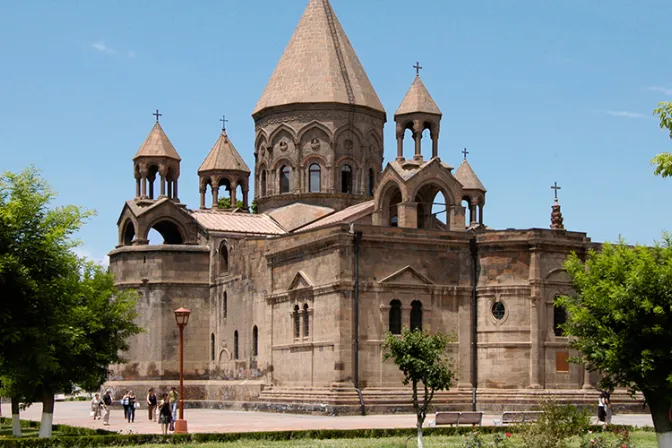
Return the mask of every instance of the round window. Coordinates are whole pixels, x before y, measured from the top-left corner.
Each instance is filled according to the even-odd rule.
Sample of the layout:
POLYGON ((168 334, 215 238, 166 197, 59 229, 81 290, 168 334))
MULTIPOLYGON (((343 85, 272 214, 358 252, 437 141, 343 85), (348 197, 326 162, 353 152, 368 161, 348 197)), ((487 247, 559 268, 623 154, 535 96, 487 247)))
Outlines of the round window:
POLYGON ((504 318, 505 314, 505 307, 503 303, 501 302, 494 302, 491 307, 491 311, 496 320, 500 320, 504 318))

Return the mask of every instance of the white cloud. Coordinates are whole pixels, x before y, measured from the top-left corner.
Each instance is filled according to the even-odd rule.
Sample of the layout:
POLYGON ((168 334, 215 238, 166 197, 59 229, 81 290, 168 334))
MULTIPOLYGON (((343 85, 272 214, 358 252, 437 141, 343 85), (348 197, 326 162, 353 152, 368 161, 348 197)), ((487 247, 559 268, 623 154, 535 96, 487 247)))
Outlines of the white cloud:
POLYGON ((666 95, 672 95, 672 88, 669 88, 657 86, 652 86, 654 87, 649 87, 649 90, 658 92, 662 93, 666 95))
POLYGON ((96 256, 92 254, 90 250, 83 246, 79 246, 72 249, 72 252, 76 254, 77 256, 86 258, 96 263, 101 264, 105 267, 109 267, 109 257, 106 255, 100 256, 96 256))
POLYGON ((116 54, 116 51, 112 49, 105 45, 106 44, 102 41, 98 41, 91 44, 91 47, 96 50, 103 53, 110 54, 116 54))
POLYGON ((635 112, 619 110, 601 110, 598 112, 604 113, 608 115, 616 117, 631 118, 646 118, 647 116, 643 114, 635 112))

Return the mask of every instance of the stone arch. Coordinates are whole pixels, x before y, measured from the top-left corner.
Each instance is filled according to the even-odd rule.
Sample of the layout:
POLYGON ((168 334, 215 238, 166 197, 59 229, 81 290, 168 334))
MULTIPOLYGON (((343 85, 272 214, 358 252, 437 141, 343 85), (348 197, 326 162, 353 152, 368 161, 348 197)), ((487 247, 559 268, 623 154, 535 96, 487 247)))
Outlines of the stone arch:
POLYGON ((281 157, 285 154, 294 154, 296 143, 296 134, 294 130, 285 124, 281 124, 270 136, 269 143, 273 149, 273 153, 275 157, 281 157))
POLYGON ((127 218, 121 227, 120 239, 119 244, 128 246, 131 245, 136 238, 136 230, 137 226, 136 225, 131 218, 127 218))
POLYGON ((277 128, 272 131, 268 137, 268 142, 272 144, 279 134, 283 132, 287 132, 291 137, 293 141, 296 141, 296 134, 295 130, 286 124, 282 122, 277 128))
MULTIPOLYGON (((417 205, 417 228, 431 228, 434 226, 433 211, 433 207, 435 199, 441 192, 446 202, 445 206, 447 210, 456 203, 453 193, 449 187, 438 179, 429 179, 416 187, 412 195, 413 200, 417 205)), ((445 226, 449 227, 448 218, 445 226)))
POLYGON ((301 174, 304 178, 305 192, 323 192, 327 191, 329 175, 329 171, 327 168, 327 161, 325 157, 316 154, 312 154, 304 158, 302 165, 303 169, 301 174), (315 189, 315 180, 313 170, 314 165, 319 166, 319 188, 315 189))
POLYGON ((257 188, 255 190, 258 194, 259 197, 263 197, 267 196, 268 188, 268 175, 266 165, 262 163, 259 167, 258 171, 259 175, 257 188))
MULTIPOLYGON (((358 128, 351 124, 345 124, 337 129, 334 133, 334 141, 338 143, 341 138, 347 133, 350 132, 353 136, 357 138, 360 145, 367 140, 362 133, 358 128)), ((354 149, 359 149, 356 145, 354 149)))
POLYGON ((367 141, 368 141, 370 145, 371 143, 375 144, 378 151, 382 149, 383 144, 381 138, 374 130, 370 130, 367 134, 367 141))
POLYGON ((421 301, 416 299, 411 302, 410 323, 410 327, 409 327, 412 331, 418 329, 422 331, 423 323, 423 306, 421 301))
POLYGON ((306 134, 317 131, 318 135, 321 134, 323 135, 325 143, 330 145, 333 139, 333 134, 329 128, 324 125, 318 121, 314 120, 309 123, 303 126, 297 135, 297 141, 299 141, 303 149, 304 141, 303 142, 305 136, 306 138, 306 134))
POLYGON ((152 161, 147 164, 147 172, 146 176, 147 182, 147 197, 150 199, 155 199, 158 197, 156 189, 156 186, 160 186, 162 180, 161 179, 160 171, 161 171, 159 163, 152 161))
POLYGON ((438 189, 442 191, 446 199, 452 203, 452 204, 456 204, 456 196, 455 192, 451 186, 441 178, 433 177, 422 182, 415 186, 410 197, 415 198, 422 189, 429 185, 434 185, 438 189))
POLYGON ((164 240, 162 244, 184 244, 185 242, 187 233, 182 224, 169 217, 160 217, 155 220, 149 225, 148 225, 145 233, 143 239, 147 240, 149 236, 149 233, 152 229, 157 231, 162 236, 164 240))
POLYGON ((218 271, 219 275, 225 275, 229 270, 229 263, 230 261, 228 245, 226 240, 223 240, 220 244, 218 251, 218 271))
POLYGON ((398 204, 405 200, 402 188, 396 180, 388 180, 384 187, 376 192, 377 196, 375 202, 382 218, 381 225, 398 227, 398 204))
POLYGON ((230 361, 231 359, 231 355, 227 348, 226 350, 226 348, 220 350, 218 358, 218 362, 220 362, 220 364, 223 360, 230 361))
POLYGON ((266 132, 264 129, 260 129, 257 133, 254 146, 257 151, 260 149, 262 143, 268 143, 269 140, 266 132))

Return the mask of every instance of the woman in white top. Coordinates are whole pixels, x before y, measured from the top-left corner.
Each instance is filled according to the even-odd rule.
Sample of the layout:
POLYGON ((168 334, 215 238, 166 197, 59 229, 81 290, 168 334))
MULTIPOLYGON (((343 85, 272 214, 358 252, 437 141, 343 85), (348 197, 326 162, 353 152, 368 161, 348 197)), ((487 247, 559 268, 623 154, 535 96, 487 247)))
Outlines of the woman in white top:
POLYGON ((91 401, 91 414, 93 418, 93 420, 100 419, 101 417, 101 401, 100 397, 98 393, 97 392, 91 401))

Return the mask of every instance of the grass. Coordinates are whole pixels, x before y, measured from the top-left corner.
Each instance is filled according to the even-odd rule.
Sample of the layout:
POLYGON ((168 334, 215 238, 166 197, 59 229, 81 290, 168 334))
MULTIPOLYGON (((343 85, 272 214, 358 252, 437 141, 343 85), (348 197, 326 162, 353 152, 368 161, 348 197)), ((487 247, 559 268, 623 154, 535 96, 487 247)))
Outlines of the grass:
MULTIPOLYGON (((316 440, 267 441, 242 439, 234 442, 222 443, 188 443, 180 446, 186 448, 302 448, 399 448, 404 447, 406 437, 390 437, 378 439, 338 439, 316 440)), ((464 448, 463 436, 425 436, 423 440, 425 448, 464 448)), ((655 432, 637 431, 631 433, 632 444, 638 448, 658 448, 655 432)), ((412 448, 418 447, 415 436, 408 441, 407 447, 412 448)), ((570 443, 569 448, 579 448, 579 442, 578 438, 570 443)), ((165 448, 167 445, 144 445, 143 448, 165 448)), ((493 436, 485 435, 482 440, 490 440, 493 436)), ((519 442, 514 445, 523 447, 519 442)), ((513 443, 518 440, 514 436, 513 443)))
MULTIPOLYGON (((39 433, 39 428, 22 427, 21 430, 22 435, 21 436, 22 438, 26 437, 38 437, 39 433)), ((9 438, 13 438, 11 425, 2 425, 0 428, 0 438, 4 437, 9 438)), ((64 435, 64 434, 58 431, 53 431, 53 436, 56 437, 64 435)))

